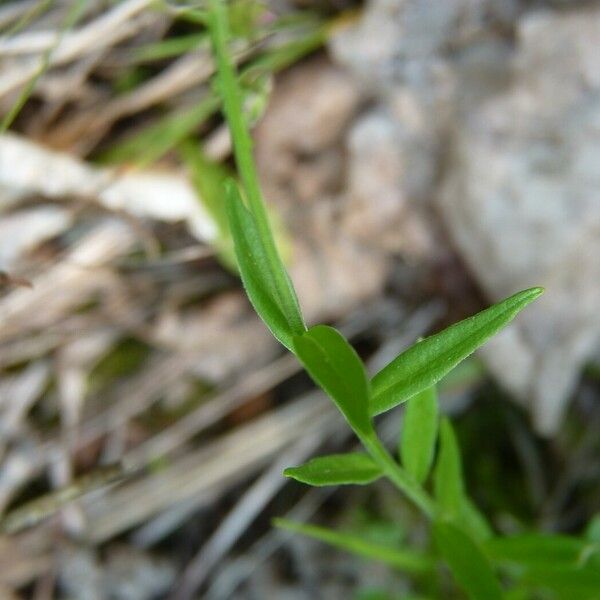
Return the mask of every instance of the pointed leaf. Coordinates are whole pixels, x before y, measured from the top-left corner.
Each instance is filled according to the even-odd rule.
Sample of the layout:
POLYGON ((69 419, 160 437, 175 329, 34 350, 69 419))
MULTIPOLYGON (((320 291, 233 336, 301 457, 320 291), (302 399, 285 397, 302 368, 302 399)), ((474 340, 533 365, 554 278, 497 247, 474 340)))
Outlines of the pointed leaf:
POLYGON ((301 466, 284 469, 284 475, 313 486, 319 486, 349 484, 369 484, 382 476, 382 470, 368 455, 361 453, 349 453, 345 454, 330 455, 315 458, 301 466))
POLYGON ((427 477, 433 460, 438 428, 438 406, 437 395, 434 385, 414 396, 407 404, 403 422, 400 446, 401 460, 407 471, 412 474, 419 483, 423 483, 427 477))
POLYGON ((320 526, 297 523, 283 519, 274 519, 273 524, 278 527, 313 538, 365 558, 388 564, 396 568, 412 573, 419 573, 431 570, 433 566, 433 561, 423 554, 409 549, 402 549, 368 541, 357 535, 337 532, 320 526))
POLYGON ((294 337, 293 348, 298 357, 315 382, 329 394, 355 432, 365 434, 373 432, 369 412, 370 387, 363 363, 352 347, 338 331, 326 325, 318 325, 308 330, 304 335, 294 337))
POLYGON ((435 495, 441 515, 449 519, 459 519, 464 497, 464 488, 460 453, 453 429, 448 419, 444 418, 441 422, 440 429, 440 448, 435 471, 434 482, 435 495))
MULTIPOLYGON (((262 242, 254 217, 245 206, 235 184, 229 184, 227 188, 227 212, 231 234, 234 240, 235 252, 242 280, 248 296, 257 313, 266 324, 277 339, 290 350, 293 336, 301 334, 305 329, 296 301, 289 298, 290 290, 279 284, 262 242)), ((288 277, 285 272, 280 276, 288 277)))
POLYGON ((486 557, 472 539, 452 523, 439 522, 434 525, 434 539, 442 555, 449 566, 453 576, 471 600, 502 600, 502 589, 486 557))
POLYGON ((435 384, 458 364, 504 327, 526 306, 543 293, 543 288, 533 288, 518 293, 503 301, 430 337, 417 342, 380 371, 372 380, 373 392, 371 411, 374 415, 387 411, 421 391, 435 384))

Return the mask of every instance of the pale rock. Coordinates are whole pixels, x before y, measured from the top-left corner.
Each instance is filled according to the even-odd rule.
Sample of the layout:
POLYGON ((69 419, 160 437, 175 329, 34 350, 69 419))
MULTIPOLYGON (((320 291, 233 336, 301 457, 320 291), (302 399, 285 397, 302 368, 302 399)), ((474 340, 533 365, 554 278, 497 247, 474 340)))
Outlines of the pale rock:
POLYGON ((439 207, 457 247, 485 290, 494 300, 531 285, 545 285, 547 293, 519 318, 516 325, 499 336, 483 350, 486 360, 501 381, 531 409, 536 426, 542 433, 553 433, 559 425, 580 370, 600 340, 600 210, 600 66, 597 43, 600 38, 600 8, 568 13, 539 12, 525 16, 519 23, 513 82, 508 92, 486 102, 456 126, 452 163, 440 196, 439 207))

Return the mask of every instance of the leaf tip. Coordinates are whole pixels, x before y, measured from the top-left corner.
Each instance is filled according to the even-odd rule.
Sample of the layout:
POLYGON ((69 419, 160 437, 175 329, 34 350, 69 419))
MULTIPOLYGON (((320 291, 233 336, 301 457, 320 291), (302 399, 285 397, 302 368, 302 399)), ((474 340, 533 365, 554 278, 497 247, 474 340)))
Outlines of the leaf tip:
POLYGON ((536 299, 541 296, 545 292, 545 288, 541 287, 542 286, 538 286, 529 289, 524 292, 527 294, 529 300, 532 301, 536 299))
POLYGON ((537 286, 519 291, 509 298, 507 298, 504 302, 509 304, 517 313, 541 296, 546 290, 542 287, 537 286))

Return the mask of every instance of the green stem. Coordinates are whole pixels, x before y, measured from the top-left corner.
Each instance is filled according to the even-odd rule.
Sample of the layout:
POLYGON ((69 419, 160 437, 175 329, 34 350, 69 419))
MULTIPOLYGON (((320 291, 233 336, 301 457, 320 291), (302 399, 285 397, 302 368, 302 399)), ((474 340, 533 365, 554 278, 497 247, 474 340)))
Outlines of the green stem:
POLYGON ((229 55, 228 42, 230 38, 225 0, 210 0, 209 21, 212 42, 217 64, 219 92, 222 99, 224 113, 229 127, 236 164, 240 175, 249 209, 253 216, 276 283, 275 291, 287 317, 293 314, 299 315, 299 331, 305 330, 295 292, 278 253, 260 186, 252 151, 252 142, 245 119, 242 100, 236 73, 229 55))
POLYGON ((392 457, 377 437, 375 433, 366 437, 361 436, 361 441, 373 459, 382 469, 389 480, 404 494, 430 519, 434 518, 435 508, 435 504, 431 498, 418 482, 411 477, 392 457))
POLYGON ((235 72, 229 57, 227 42, 229 35, 225 2, 221 0, 211 0, 211 8, 210 13, 212 37, 219 75, 219 91, 223 104, 223 108, 230 131, 236 164, 241 178, 250 210, 254 216, 260 233, 261 239, 269 254, 277 253, 275 246, 254 162, 252 150, 252 141, 246 125, 241 96, 235 72))
POLYGON ((226 3, 222 0, 211 0, 210 18, 212 38, 219 76, 220 93, 222 98, 224 111, 230 130, 235 158, 247 197, 250 208, 260 225, 265 228, 263 234, 267 237, 271 238, 268 221, 252 153, 252 141, 246 126, 241 95, 239 91, 237 78, 229 56, 228 41, 230 39, 226 9, 226 3))

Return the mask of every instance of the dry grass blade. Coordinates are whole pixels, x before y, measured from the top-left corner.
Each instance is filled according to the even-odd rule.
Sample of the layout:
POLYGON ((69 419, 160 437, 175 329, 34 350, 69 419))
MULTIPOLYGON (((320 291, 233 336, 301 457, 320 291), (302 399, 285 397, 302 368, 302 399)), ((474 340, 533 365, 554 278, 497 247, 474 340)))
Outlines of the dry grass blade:
MULTIPOLYGON (((110 46, 127 37, 133 35, 140 26, 132 18, 151 5, 152 0, 127 0, 83 27, 79 31, 66 35, 51 54, 46 61, 43 57, 28 59, 4 73, 0 78, 0 97, 4 96, 25 84, 46 68, 63 64, 104 47, 110 46)), ((37 51, 47 51, 53 47, 59 37, 59 33, 53 32, 41 44, 34 37, 37 51)), ((31 34, 25 33, 11 39, 10 45, 25 47, 32 41, 20 38, 31 34)), ((0 44, 0 54, 2 49, 0 44)))
POLYGON ((110 465, 98 469, 94 472, 76 479, 70 485, 32 501, 21 507, 7 514, 0 522, 0 533, 11 535, 34 525, 51 516, 70 502, 100 488, 116 482, 124 476, 124 471, 122 465, 110 465))
POLYGON ((233 546, 239 537, 285 484, 285 480, 281 476, 283 469, 288 465, 304 461, 321 443, 325 432, 318 432, 314 434, 309 434, 297 442, 266 470, 248 489, 204 545, 201 550, 192 560, 183 573, 180 587, 173 597, 177 600, 187 600, 193 598, 212 570, 233 546))

